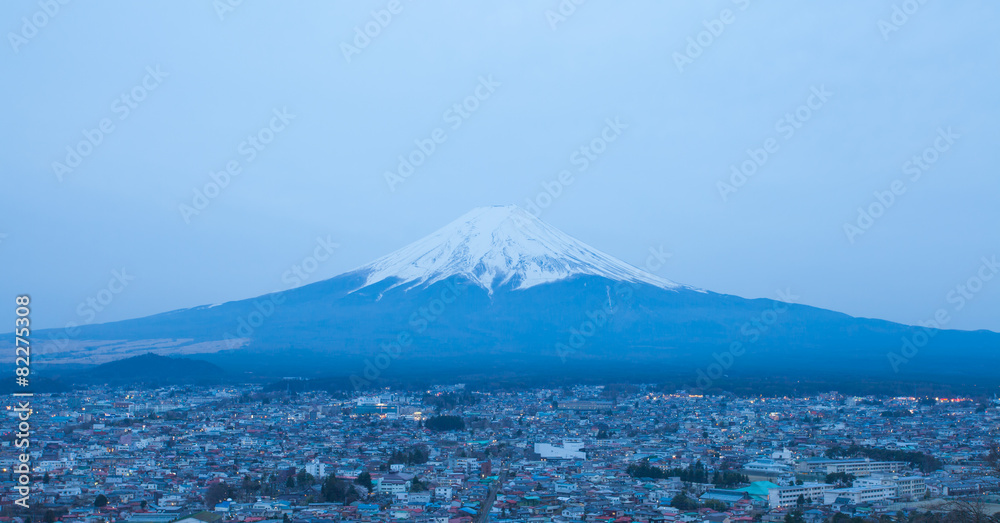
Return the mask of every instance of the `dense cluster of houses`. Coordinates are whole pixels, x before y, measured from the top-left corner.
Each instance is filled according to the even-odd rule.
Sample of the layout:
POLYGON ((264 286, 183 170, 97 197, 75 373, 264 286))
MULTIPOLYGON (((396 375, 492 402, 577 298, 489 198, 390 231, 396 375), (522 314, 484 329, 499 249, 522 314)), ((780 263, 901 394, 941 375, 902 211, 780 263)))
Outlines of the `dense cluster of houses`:
POLYGON ((35 398, 30 511, 15 506, 13 465, 18 458, 9 433, 3 438, 0 501, 4 520, 81 522, 192 523, 279 521, 412 521, 416 523, 476 523, 487 520, 516 523, 579 522, 617 523, 783 521, 791 513, 805 521, 829 521, 837 514, 863 517, 940 509, 943 502, 959 498, 991 501, 1000 490, 997 468, 987 459, 1000 419, 1000 404, 990 400, 851 397, 833 393, 801 398, 747 398, 664 393, 653 386, 601 387, 474 392, 457 385, 416 392, 386 391, 380 394, 270 391, 251 385, 240 387, 168 387, 152 390, 97 389, 35 398), (431 420, 458 417, 462 426, 442 428, 431 420))

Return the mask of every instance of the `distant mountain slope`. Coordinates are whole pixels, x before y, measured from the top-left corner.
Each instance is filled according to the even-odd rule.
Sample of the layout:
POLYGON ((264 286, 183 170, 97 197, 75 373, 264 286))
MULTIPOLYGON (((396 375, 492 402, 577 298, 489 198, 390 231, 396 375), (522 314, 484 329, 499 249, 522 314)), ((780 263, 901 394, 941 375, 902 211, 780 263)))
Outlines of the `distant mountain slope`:
POLYGON ((159 354, 195 356, 234 370, 276 376, 292 374, 356 376, 367 382, 394 374, 445 375, 456 372, 480 372, 578 374, 615 372, 627 376, 683 375, 704 383, 725 375, 767 374, 794 377, 849 375, 919 379, 995 379, 1000 357, 1000 334, 987 331, 935 331, 766 299, 750 300, 687 287, 641 271, 556 230, 513 206, 476 209, 423 239, 351 272, 293 290, 217 305, 185 309, 127 321, 81 327, 71 340, 60 331, 33 332, 42 363, 98 364, 155 350, 159 354))
POLYGON ((225 373, 221 368, 209 362, 185 358, 165 357, 150 352, 142 355, 131 357, 102 364, 71 377, 71 381, 122 382, 136 382, 159 381, 172 383, 221 378, 225 373))

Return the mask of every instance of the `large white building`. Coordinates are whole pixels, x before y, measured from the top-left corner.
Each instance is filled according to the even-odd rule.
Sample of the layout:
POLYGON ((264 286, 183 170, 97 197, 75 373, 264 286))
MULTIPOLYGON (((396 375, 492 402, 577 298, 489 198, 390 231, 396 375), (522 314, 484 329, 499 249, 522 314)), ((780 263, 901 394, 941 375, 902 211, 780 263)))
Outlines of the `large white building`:
POLYGON ((750 473, 777 474, 781 474, 792 473, 792 468, 785 464, 769 458, 761 458, 744 465, 743 470, 750 473))
POLYGON ((853 483, 853 487, 877 487, 888 486, 894 489, 894 498, 903 499, 918 499, 924 496, 926 490, 925 478, 920 476, 900 476, 880 474, 874 474, 868 477, 856 479, 853 483))
POLYGON ((434 491, 434 499, 440 502, 444 502, 451 501, 453 497, 454 493, 454 489, 449 486, 437 486, 434 491))
POLYGON ((887 473, 892 474, 904 471, 908 468, 908 463, 899 461, 875 461, 866 458, 862 459, 813 459, 803 462, 808 472, 815 474, 821 474, 842 473, 851 474, 857 477, 866 476, 877 473, 887 473))
POLYGON ((421 492, 411 492, 404 494, 406 502, 410 504, 425 504, 431 502, 431 496, 432 496, 430 491, 425 491, 421 492))
POLYGON ((306 472, 316 478, 325 478, 328 474, 328 467, 326 463, 322 462, 318 459, 315 459, 306 463, 304 469, 305 467, 306 472))
POLYGON ((772 488, 768 490, 768 502, 771 509, 797 504, 800 495, 804 500, 816 502, 823 499, 826 492, 834 489, 834 485, 823 483, 804 483, 806 484, 772 488))
POLYGON ((376 490, 378 493, 395 495, 405 493, 409 491, 412 482, 395 475, 383 477, 378 479, 376 485, 376 490))
POLYGON ((823 502, 828 505, 833 504, 839 499, 845 500, 853 504, 858 504, 889 499, 895 497, 896 490, 894 486, 881 485, 877 486, 853 487, 847 488, 835 489, 825 492, 823 502))
POLYGON ((876 474, 868 477, 856 479, 853 483, 853 487, 829 490, 824 495, 824 504, 835 504, 838 500, 856 504, 892 499, 916 499, 922 497, 926 491, 925 478, 918 476, 898 476, 882 474, 876 474))
POLYGON ((552 445, 547 443, 535 443, 534 447, 534 451, 540 455, 543 459, 577 459, 586 460, 586 453, 582 450, 584 443, 578 439, 564 439, 561 447, 552 445))

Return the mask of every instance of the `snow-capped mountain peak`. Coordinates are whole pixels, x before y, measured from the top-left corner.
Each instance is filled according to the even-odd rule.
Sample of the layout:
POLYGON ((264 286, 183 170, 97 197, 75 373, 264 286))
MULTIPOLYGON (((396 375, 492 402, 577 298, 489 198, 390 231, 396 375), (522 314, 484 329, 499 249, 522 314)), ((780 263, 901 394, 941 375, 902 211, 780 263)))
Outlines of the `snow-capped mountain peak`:
POLYGON ((393 277, 400 278, 396 285, 428 285, 453 276, 464 276, 492 294, 495 288, 506 285, 519 289, 560 280, 576 275, 600 276, 619 281, 648 283, 665 289, 677 289, 681 285, 648 273, 589 246, 545 223, 514 205, 476 208, 428 236, 358 269, 361 273, 367 273, 366 286, 393 277))

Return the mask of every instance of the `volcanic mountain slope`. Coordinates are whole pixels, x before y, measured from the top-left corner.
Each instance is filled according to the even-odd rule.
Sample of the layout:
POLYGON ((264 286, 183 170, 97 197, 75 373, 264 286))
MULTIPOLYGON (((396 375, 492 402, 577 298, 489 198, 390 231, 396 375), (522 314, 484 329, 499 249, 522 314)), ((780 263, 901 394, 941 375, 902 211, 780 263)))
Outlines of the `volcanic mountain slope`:
POLYGON ((48 364, 96 364, 145 353, 196 355, 230 369, 269 374, 347 375, 436 374, 470 371, 541 372, 558 374, 616 372, 627 374, 765 374, 806 377, 842 373, 855 375, 961 379, 996 376, 1000 334, 987 331, 940 331, 851 316, 803 305, 765 299, 745 299, 684 286, 642 271, 563 233, 514 206, 477 208, 430 235, 360 268, 314 284, 246 300, 180 310, 137 319, 82 327, 71 339, 61 331, 38 331, 39 357, 48 364))

